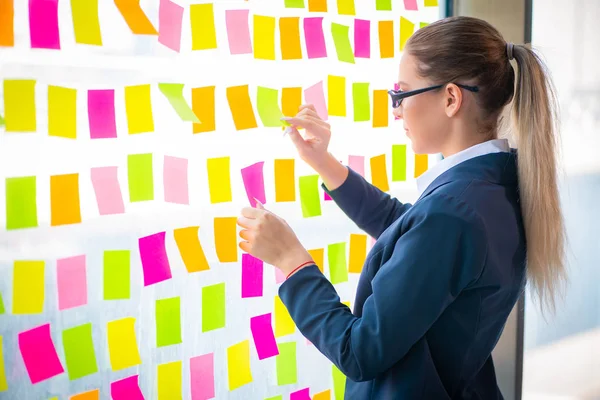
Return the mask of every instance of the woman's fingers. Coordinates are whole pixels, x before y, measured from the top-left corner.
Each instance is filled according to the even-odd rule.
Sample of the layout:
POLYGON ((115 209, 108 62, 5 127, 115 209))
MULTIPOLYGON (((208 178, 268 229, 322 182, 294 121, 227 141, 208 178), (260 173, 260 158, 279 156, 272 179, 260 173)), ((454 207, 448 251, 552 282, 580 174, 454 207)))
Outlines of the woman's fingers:
POLYGON ((255 219, 261 216, 266 211, 257 208, 251 207, 244 207, 241 211, 242 216, 249 219, 255 219))
POLYGON ((240 216, 239 218, 238 216, 237 222, 238 226, 239 226, 246 229, 251 229, 255 228, 258 224, 258 220, 255 218, 249 218, 244 216, 240 216))
POLYGON ((247 229, 242 229, 239 233, 240 238, 244 239, 244 240, 249 242, 253 239, 253 235, 251 231, 247 229))
POLYGON ((312 104, 304 104, 299 107, 299 111, 302 111, 307 109, 310 110, 314 111, 316 114, 316 109, 314 105, 312 104))

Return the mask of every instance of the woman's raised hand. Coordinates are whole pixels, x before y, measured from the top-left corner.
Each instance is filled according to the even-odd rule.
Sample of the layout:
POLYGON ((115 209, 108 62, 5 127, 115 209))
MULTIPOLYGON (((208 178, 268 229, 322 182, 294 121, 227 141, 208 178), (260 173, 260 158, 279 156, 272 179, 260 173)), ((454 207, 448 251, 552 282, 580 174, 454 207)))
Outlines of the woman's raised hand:
POLYGON ((281 119, 292 125, 286 129, 293 143, 297 148, 300 158, 316 170, 318 171, 320 166, 324 165, 329 156, 328 149, 331 133, 329 124, 318 116, 315 107, 311 104, 301 106, 297 115, 293 117, 288 117, 281 119), (304 138, 298 131, 299 127, 304 128, 306 133, 304 138))

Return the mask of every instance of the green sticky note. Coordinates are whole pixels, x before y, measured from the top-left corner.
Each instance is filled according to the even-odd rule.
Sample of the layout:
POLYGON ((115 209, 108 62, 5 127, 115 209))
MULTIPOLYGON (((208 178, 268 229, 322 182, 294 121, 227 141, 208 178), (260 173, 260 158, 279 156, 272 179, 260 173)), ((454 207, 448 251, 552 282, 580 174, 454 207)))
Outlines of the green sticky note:
POLYGON ((286 342, 284 343, 278 343, 279 355, 276 356, 276 360, 277 382, 279 386, 297 383, 297 371, 296 348, 296 342, 286 342))
POLYGON ((278 90, 259 86, 257 89, 257 103, 258 113, 263 125, 266 127, 279 127, 284 125, 280 119, 284 116, 280 109, 278 100, 278 90))
POLYGON ((95 353, 92 335, 92 324, 89 323, 81 325, 62 331, 62 338, 65 357, 68 374, 70 380, 78 379, 98 372, 98 368, 95 353))
POLYGON ((406 181, 406 145, 392 145, 392 181, 406 181))
POLYGON ((3 117, 2 116, 1 114, 0 116, 0 127, 3 127, 5 125, 5 121, 3 117))
POLYGON ((421 22, 420 24, 420 28, 423 28, 429 25, 429 23, 425 22, 421 22))
POLYGON ((267 400, 283 400, 283 399, 282 395, 278 395, 276 396, 271 397, 264 399, 267 400))
POLYGON ((304 0, 284 0, 285 8, 303 8, 305 7, 304 2, 304 0))
POLYGON ((370 121, 370 108, 369 83, 353 83, 352 88, 353 103, 354 115, 354 121, 359 122, 370 121))
POLYGON ((108 250, 104 252, 103 263, 104 271, 103 275, 104 281, 104 300, 130 299, 130 250, 108 250))
POLYGON ((35 91, 36 81, 31 80, 8 79, 4 81, 4 115, 7 132, 36 132, 36 114, 35 91))
POLYGON ((2 293, 0 293, 0 315, 4 314, 5 312, 5 308, 3 300, 2 293))
POLYGON ((222 283, 213 285, 202 287, 202 332, 206 332, 225 327, 226 320, 225 305, 225 283, 222 283))
POLYGON ((157 347, 167 346, 182 343, 181 328, 180 297, 171 297, 173 298, 158 299, 156 302, 155 316, 156 322, 156 343, 157 347))
POLYGON ((307 176, 303 176, 299 177, 299 191, 303 218, 313 217, 321 215, 321 206, 319 194, 319 185, 318 181, 319 177, 318 175, 311 175, 307 176))
POLYGON ((392 1, 390 0, 376 0, 376 10, 379 11, 392 11, 392 1))
POLYGON ((327 248, 330 277, 331 284, 335 284, 348 281, 348 272, 346 256, 346 245, 345 241, 340 243, 330 244, 327 248))
POLYGON ((349 26, 335 23, 332 23, 331 28, 332 35, 338 59, 338 60, 342 62, 355 63, 354 55, 349 36, 349 26))
POLYGON ((335 400, 344 400, 345 393, 346 377, 335 365, 332 365, 332 374, 334 390, 334 396, 335 400))
POLYGON ((130 199, 131 202, 148 201, 154 199, 153 170, 153 158, 151 153, 146 153, 144 154, 132 154, 128 155, 128 183, 130 199))
POLYGON ((37 208, 37 201, 36 180, 35 176, 6 178, 5 184, 6 196, 6 229, 8 230, 35 227, 38 227, 37 208))
POLYGON ((184 121, 189 121, 197 123, 201 122, 186 101, 183 95, 184 84, 166 83, 159 83, 158 85, 160 90, 165 96, 180 118, 184 121))

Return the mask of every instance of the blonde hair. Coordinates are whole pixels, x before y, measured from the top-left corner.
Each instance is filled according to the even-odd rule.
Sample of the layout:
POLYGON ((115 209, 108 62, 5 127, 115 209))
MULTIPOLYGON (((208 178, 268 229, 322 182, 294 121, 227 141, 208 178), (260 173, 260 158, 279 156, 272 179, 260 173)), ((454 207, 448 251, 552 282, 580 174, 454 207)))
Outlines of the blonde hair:
POLYGON ((477 18, 460 16, 443 19, 418 30, 407 42, 406 51, 418 60, 419 74, 436 82, 472 82, 480 88, 477 99, 481 111, 480 122, 482 134, 497 137, 498 124, 503 111, 512 101, 512 125, 518 149, 518 173, 520 202, 526 236, 527 252, 527 276, 542 310, 555 311, 555 300, 566 280, 565 257, 565 247, 566 237, 558 190, 557 167, 558 133, 558 107, 551 78, 543 61, 531 48, 521 45, 513 45, 512 52, 518 68, 518 76, 514 71, 507 53, 507 44, 500 32, 488 23, 477 18))

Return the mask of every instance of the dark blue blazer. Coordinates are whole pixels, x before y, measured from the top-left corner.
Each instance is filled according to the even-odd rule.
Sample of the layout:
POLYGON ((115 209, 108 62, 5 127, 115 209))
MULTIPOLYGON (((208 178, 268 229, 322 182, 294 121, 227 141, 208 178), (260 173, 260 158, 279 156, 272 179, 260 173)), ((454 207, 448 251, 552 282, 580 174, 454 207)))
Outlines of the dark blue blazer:
POLYGON ((347 376, 345 398, 354 400, 371 399, 399 400, 410 399, 502 399, 498 388, 491 353, 500 336, 506 321, 525 284, 525 235, 519 202, 516 151, 479 156, 460 163, 438 176, 414 204, 404 204, 373 186, 352 170, 344 183, 329 193, 342 210, 364 231, 377 239, 367 258, 358 284, 354 312, 342 303, 334 287, 316 266, 304 267, 279 286, 279 295, 302 334, 308 339, 347 376))

